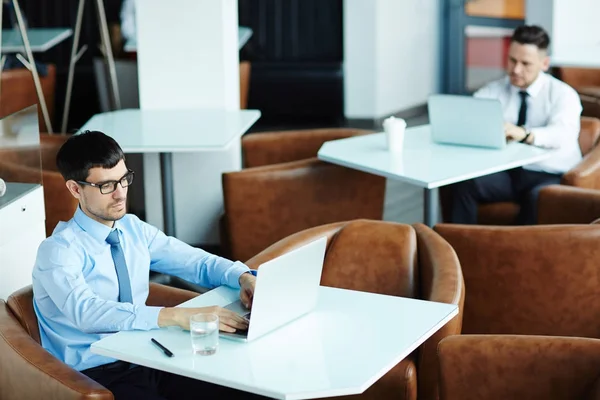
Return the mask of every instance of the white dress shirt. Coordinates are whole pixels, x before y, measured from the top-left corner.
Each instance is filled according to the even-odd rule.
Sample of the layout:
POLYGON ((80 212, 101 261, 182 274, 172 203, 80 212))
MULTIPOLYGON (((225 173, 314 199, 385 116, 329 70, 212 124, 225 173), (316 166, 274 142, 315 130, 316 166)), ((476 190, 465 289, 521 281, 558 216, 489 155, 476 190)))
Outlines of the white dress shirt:
POLYGON ((121 35, 126 41, 135 40, 137 32, 136 31, 136 15, 135 0, 123 0, 120 13, 121 25, 121 35))
MULTIPOLYGON (((580 119, 582 108, 578 93, 567 84, 545 73, 540 73, 538 77, 527 89, 527 116, 525 127, 531 131, 534 136, 534 146, 557 149, 556 154, 544 161, 523 166, 527 169, 560 174, 566 172, 575 166, 582 158, 578 142, 580 127, 580 119)), ((474 94, 475 97, 498 99, 502 104, 504 120, 513 124, 517 123, 521 100, 519 93, 521 89, 512 85, 508 77, 489 83, 474 94)))

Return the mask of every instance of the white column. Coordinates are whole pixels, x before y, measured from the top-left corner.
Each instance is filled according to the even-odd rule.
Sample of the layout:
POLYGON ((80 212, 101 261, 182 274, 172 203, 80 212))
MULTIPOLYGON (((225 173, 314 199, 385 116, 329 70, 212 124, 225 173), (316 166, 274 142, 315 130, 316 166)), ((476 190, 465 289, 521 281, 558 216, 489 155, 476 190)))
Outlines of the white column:
POLYGON ((441 0, 400 1, 396 0, 344 0, 344 49, 345 115, 349 118, 377 118, 425 104, 430 93, 437 92, 441 66, 439 52, 441 0))
MULTIPOLYGON (((137 20, 138 66, 140 105, 142 109, 169 109, 200 108, 239 109, 238 0, 138 0, 136 4, 137 20)), ((222 212, 221 172, 241 169, 240 146, 233 146, 228 151, 203 153, 173 154, 176 237, 191 244, 218 244, 218 219, 222 212)), ((151 183, 160 181, 158 155, 151 154, 144 158, 145 175, 145 193, 147 222, 162 228, 162 212, 161 187, 151 183)), ((189 126, 190 135, 203 129, 203 126, 189 126)))
MULTIPOLYGON (((345 113, 346 118, 376 119, 421 105, 426 104, 428 95, 438 91, 441 62, 439 55, 441 0, 344 0, 344 55, 345 113)), ((408 223, 423 221, 423 190, 413 185, 387 180, 384 214, 384 220, 408 223)))

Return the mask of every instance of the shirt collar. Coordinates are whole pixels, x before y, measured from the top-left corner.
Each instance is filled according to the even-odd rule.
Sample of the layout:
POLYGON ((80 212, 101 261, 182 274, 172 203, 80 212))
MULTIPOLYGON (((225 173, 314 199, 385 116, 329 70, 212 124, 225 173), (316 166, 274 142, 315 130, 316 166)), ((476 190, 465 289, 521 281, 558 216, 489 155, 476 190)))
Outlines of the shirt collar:
POLYGON ((101 223, 94 220, 88 216, 81 210, 80 206, 78 206, 74 216, 75 221, 81 228, 83 230, 99 242, 105 242, 108 236, 112 231, 114 229, 121 230, 120 223, 119 221, 115 221, 114 227, 111 228, 101 223))
MULTIPOLYGON (((540 72, 538 76, 530 86, 525 90, 529 96, 533 98, 537 96, 541 90, 548 78, 547 74, 544 72, 540 72)), ((513 94, 516 94, 523 89, 517 87, 510 84, 510 80, 507 76, 507 80, 513 94)))

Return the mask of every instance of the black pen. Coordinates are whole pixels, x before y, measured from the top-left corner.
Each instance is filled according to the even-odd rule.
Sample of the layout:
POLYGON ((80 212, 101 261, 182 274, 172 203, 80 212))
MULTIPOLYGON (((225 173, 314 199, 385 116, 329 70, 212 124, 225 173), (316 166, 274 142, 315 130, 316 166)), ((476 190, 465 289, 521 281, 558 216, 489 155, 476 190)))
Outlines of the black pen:
POLYGON ((152 343, 153 343, 161 349, 164 353, 166 355, 169 357, 173 357, 174 355, 172 352, 156 340, 153 338, 151 338, 152 343))

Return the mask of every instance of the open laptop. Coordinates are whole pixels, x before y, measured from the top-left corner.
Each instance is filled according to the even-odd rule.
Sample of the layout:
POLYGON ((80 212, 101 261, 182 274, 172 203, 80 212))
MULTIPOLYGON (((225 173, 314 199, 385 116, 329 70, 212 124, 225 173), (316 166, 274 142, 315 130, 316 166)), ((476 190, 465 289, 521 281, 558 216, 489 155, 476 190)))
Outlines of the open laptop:
POLYGON ((435 94, 430 96, 428 102, 428 110, 433 141, 438 143, 502 149, 507 145, 504 131, 504 118, 501 104, 498 100, 477 98, 469 96, 435 94))
POLYGON ((223 338, 244 341, 251 341, 284 325, 312 311, 316 306, 327 241, 327 237, 322 237, 314 241, 288 252, 261 265, 258 271, 251 312, 243 306, 239 300, 224 307, 233 311, 249 319, 249 326, 247 331, 237 331, 233 333, 219 332, 223 338))

